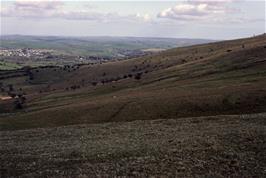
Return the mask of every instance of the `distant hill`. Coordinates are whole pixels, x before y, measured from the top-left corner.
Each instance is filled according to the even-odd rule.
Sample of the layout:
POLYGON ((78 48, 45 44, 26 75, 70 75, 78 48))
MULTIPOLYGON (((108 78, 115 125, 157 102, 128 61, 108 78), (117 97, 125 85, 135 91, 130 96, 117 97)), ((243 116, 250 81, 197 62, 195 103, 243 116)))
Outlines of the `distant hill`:
POLYGON ((198 44, 213 42, 213 40, 199 39, 191 39, 157 38, 130 37, 70 37, 48 36, 31 36, 12 35, 8 36, 0 36, 0 40, 1 48, 10 49, 26 48, 41 49, 49 49, 56 50, 60 54, 70 55, 89 56, 102 56, 115 57, 126 56, 127 53, 134 51, 138 51, 152 49, 168 49, 176 47, 188 46, 198 44))

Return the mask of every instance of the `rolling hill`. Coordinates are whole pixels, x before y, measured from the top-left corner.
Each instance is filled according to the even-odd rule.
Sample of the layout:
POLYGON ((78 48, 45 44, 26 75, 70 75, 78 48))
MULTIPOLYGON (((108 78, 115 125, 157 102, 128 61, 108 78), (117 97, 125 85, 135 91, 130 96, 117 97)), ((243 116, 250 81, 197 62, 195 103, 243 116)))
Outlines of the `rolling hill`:
POLYGON ((158 38, 130 37, 79 37, 40 36, 32 36, 10 35, 5 36, 1 36, 0 39, 1 48, 8 49, 19 49, 23 48, 42 49, 49 49, 54 50, 56 54, 61 54, 73 56, 99 56, 118 57, 121 55, 125 55, 126 52, 137 50, 158 49, 167 49, 176 47, 187 46, 197 44, 207 43, 215 40, 197 39, 186 39, 158 38))
POLYGON ((113 60, 108 62, 86 65, 47 66, 31 68, 25 67, 21 69, 0 71, 0 130, 2 147, 0 147, 1 175, 5 176, 48 177, 54 176, 61 177, 105 177, 112 176, 145 177, 149 176, 164 177, 265 177, 266 155, 266 115, 266 34, 254 37, 171 49, 152 55, 120 61, 113 60))
MULTIPOLYGON (((125 121, 182 117, 225 114, 252 113, 265 111, 265 83, 266 68, 265 59, 265 34, 252 38, 199 45, 168 50, 159 54, 121 61, 113 61, 101 64, 58 67, 49 66, 47 67, 1 72, 2 82, 5 87, 12 84, 16 91, 26 93, 26 99, 25 108, 9 116, 5 114, 1 121, 4 127, 10 128, 36 127, 55 126, 84 123, 92 123, 116 121, 125 121)), ((13 110, 11 105, 5 109, 1 112, 8 112, 13 110)), ((3 101, 1 105, 9 102, 3 101)))

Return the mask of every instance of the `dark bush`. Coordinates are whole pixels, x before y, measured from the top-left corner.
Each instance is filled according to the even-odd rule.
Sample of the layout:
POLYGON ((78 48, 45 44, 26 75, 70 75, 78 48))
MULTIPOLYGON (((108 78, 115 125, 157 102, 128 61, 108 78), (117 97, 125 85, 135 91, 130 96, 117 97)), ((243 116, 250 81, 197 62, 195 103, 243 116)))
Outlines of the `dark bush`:
POLYGON ((134 78, 137 80, 140 80, 141 79, 142 73, 137 73, 134 78))
POLYGON ((20 102, 23 104, 25 103, 26 99, 27 98, 21 95, 19 97, 20 102))
POLYGON ((13 91, 14 91, 13 85, 11 84, 9 84, 8 87, 10 92, 13 91))
POLYGON ((34 78, 33 72, 32 74, 31 72, 27 75, 29 75, 29 80, 33 80, 34 78))
POLYGON ((8 95, 13 98, 17 97, 16 96, 16 94, 14 93, 8 92, 8 95))
POLYGON ((186 63, 187 61, 183 59, 182 62, 182 63, 186 63))
POLYGON ((97 84, 97 82, 92 82, 91 84, 94 86, 98 85, 97 84))
POLYGON ((15 109, 23 109, 23 107, 22 103, 20 103, 17 99, 14 103, 15 107, 15 109))
POLYGON ((74 90, 78 88, 76 85, 74 85, 70 87, 73 91, 74 90))

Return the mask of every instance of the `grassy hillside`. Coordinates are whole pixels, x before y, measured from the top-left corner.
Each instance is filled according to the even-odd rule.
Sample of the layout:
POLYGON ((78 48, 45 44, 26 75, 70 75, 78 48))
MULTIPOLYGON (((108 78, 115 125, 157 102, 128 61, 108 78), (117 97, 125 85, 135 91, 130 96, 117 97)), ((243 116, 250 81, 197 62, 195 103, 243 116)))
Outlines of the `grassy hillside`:
POLYGON ((262 114, 202 117, 194 118, 185 118, 164 120, 142 121, 137 121, 125 123, 109 123, 71 126, 42 129, 37 129, 14 131, 2 131, 0 139, 1 145, 0 150, 1 172, 3 177, 113 177, 119 176, 124 177, 232 177, 265 177, 266 155, 265 147, 266 137, 266 113, 262 114))
POLYGON ((0 177, 114 177, 118 176, 127 177, 265 177, 266 157, 266 61, 266 34, 257 37, 172 49, 149 56, 120 61, 113 61, 88 65, 43 66, 34 68, 26 67, 20 69, 0 70, 0 163, 0 177), (10 99, 7 95, 15 97, 10 99))
POLYGON ((266 65, 265 35, 251 38, 172 49, 155 55, 121 61, 114 61, 102 64, 61 67, 52 67, 29 69, 33 79, 29 79, 29 70, 11 71, 1 72, 3 86, 12 84, 16 90, 24 92, 27 99, 22 110, 15 110, 12 101, 0 101, 2 115, 0 120, 1 130, 43 127, 50 127, 75 124, 141 120, 162 119, 197 116, 265 112, 266 100, 266 65))

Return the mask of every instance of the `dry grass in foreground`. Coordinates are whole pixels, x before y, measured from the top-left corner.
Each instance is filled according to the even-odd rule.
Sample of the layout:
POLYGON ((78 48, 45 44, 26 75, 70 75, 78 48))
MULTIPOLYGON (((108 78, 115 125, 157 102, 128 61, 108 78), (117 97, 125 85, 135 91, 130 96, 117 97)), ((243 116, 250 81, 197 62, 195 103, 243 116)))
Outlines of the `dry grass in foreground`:
POLYGON ((0 147, 1 177, 15 177, 19 176, 28 177, 99 177, 125 176, 140 177, 153 176, 157 177, 161 176, 194 177, 266 177, 266 113, 261 114, 243 115, 231 115, 163 120, 140 121, 68 126, 54 128, 36 129, 13 131, 1 131, 0 147))

